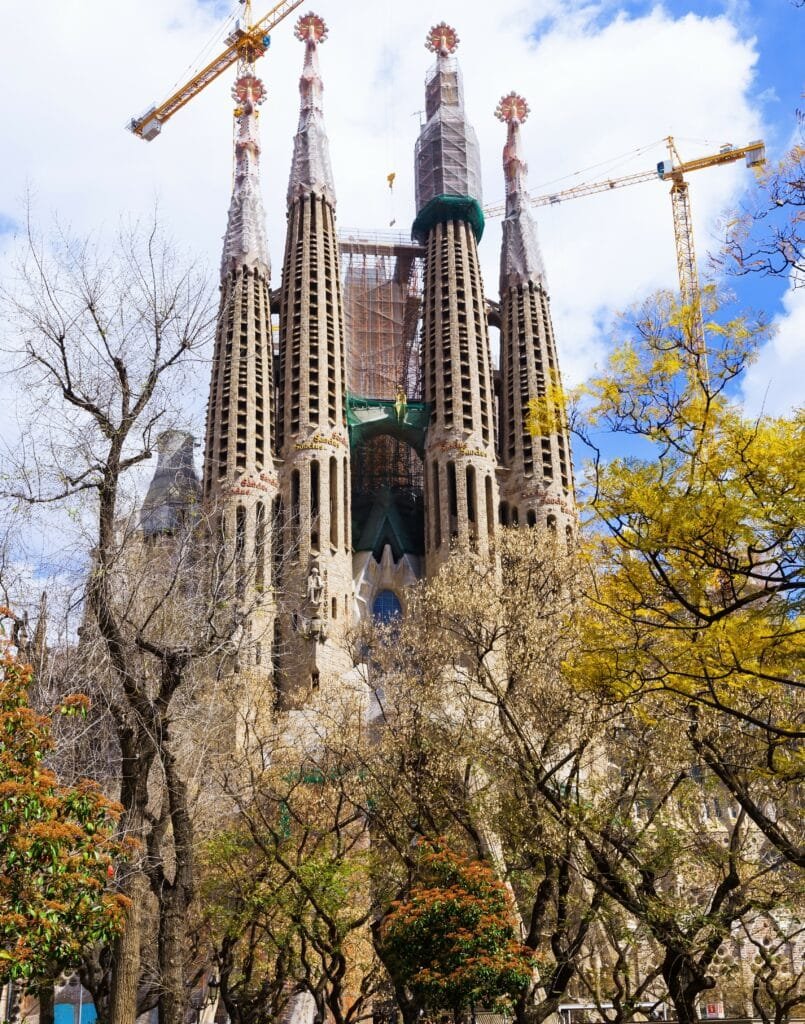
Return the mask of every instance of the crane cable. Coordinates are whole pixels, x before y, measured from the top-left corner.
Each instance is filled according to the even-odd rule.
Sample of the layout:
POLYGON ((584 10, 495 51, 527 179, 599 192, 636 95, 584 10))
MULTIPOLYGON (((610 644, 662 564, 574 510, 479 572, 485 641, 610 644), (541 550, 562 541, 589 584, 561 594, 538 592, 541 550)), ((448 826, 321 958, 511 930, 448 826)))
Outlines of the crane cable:
MULTIPOLYGON (((566 182, 579 176, 604 167, 614 169, 656 147, 667 142, 667 138, 662 138, 643 145, 621 154, 579 169, 568 174, 533 185, 529 189, 529 195, 533 197, 541 194, 552 186, 566 182)), ((490 208, 495 208, 502 205, 506 200, 502 200, 489 204, 490 208)), ((580 187, 588 182, 580 182, 580 187)))
POLYGON ((232 11, 221 23, 217 23, 210 36, 199 52, 189 63, 173 84, 170 92, 176 92, 183 83, 195 75, 206 62, 206 58, 210 56, 214 50, 220 49, 221 41, 228 33, 229 28, 237 21, 236 11, 232 11))

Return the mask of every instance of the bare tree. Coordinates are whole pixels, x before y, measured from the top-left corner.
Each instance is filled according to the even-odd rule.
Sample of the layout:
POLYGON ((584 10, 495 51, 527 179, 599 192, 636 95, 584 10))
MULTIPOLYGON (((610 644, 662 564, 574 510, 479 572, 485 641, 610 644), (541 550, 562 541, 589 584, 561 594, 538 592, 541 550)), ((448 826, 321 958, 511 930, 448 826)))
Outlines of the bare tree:
POLYGON ((199 558, 199 537, 209 536, 200 509, 169 537, 145 546, 133 509, 137 470, 150 458, 157 434, 175 424, 176 397, 209 339, 216 309, 205 276, 193 265, 184 265, 153 224, 122 231, 110 256, 90 241, 76 241, 62 233, 48 246, 30 231, 15 279, 3 293, 15 378, 27 387, 17 409, 24 429, 3 454, 6 501, 52 508, 51 523, 75 525, 73 559, 87 575, 82 646, 85 675, 100 692, 113 726, 116 759, 110 780, 124 809, 122 828, 139 845, 139 854, 120 884, 132 897, 129 923, 114 950, 98 950, 82 971, 102 1018, 129 1024, 143 1007, 159 1001, 162 1021, 178 1024, 183 1018, 187 996, 185 969, 187 914, 195 889, 193 806, 194 785, 182 760, 182 737, 193 696, 226 665, 246 610, 234 597, 231 571, 219 557, 199 558), (152 965, 141 964, 140 915, 152 915, 157 937, 152 965), (151 982, 143 987, 143 966, 151 982))

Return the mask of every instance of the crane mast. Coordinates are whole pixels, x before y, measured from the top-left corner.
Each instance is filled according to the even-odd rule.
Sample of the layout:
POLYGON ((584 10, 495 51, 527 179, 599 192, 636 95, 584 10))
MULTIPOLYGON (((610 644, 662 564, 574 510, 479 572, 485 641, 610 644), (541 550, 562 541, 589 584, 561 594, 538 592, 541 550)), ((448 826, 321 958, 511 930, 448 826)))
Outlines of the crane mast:
POLYGON ((232 65, 238 63, 240 74, 253 73, 255 61, 264 54, 269 44, 269 32, 301 4, 304 0, 282 0, 255 24, 251 24, 251 0, 241 0, 244 7, 244 18, 238 20, 233 30, 225 40, 226 49, 175 91, 159 105, 154 104, 143 114, 130 120, 126 127, 135 134, 146 141, 151 141, 157 137, 168 120, 232 65))
MULTIPOLYGON (((669 152, 669 159, 659 163, 655 169, 642 171, 629 175, 582 184, 559 192, 527 197, 532 206, 557 205, 561 202, 652 180, 671 181, 670 191, 681 303, 690 310, 691 343, 695 352, 703 356, 705 349, 704 328, 701 306, 701 294, 695 252, 693 227, 688 182, 684 175, 693 171, 734 162, 743 158, 750 167, 761 165, 765 162, 765 147, 762 140, 756 140, 743 147, 723 146, 717 153, 685 162, 679 156, 673 137, 669 136, 665 139, 669 152)), ((505 202, 484 208, 484 214, 489 217, 501 216, 505 211, 505 202)), ((702 366, 702 372, 707 375, 706 358, 702 366)))
MULTIPOLYGON (((681 169, 682 162, 679 158, 673 139, 670 135, 667 140, 672 168, 669 173, 672 183, 670 191, 681 305, 690 310, 691 347, 695 353, 705 354, 704 325, 701 304, 701 293, 694 244, 694 237, 689 187, 681 169)), ((701 368, 704 375, 708 380, 707 359, 703 358, 701 368)), ((706 162, 703 166, 713 166, 706 162)), ((668 178, 663 174, 663 180, 668 178)))

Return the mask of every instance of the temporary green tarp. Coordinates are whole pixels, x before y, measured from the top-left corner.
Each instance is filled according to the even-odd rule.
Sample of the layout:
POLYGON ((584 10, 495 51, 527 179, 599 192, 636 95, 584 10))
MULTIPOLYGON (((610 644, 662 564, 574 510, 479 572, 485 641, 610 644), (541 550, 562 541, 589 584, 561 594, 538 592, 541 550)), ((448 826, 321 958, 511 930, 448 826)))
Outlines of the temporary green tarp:
POLYGON ((429 232, 435 224, 456 220, 463 220, 469 223, 478 242, 482 237, 485 223, 483 213, 478 201, 469 196, 462 196, 443 194, 435 197, 426 204, 415 219, 412 229, 412 236, 423 245, 429 232))

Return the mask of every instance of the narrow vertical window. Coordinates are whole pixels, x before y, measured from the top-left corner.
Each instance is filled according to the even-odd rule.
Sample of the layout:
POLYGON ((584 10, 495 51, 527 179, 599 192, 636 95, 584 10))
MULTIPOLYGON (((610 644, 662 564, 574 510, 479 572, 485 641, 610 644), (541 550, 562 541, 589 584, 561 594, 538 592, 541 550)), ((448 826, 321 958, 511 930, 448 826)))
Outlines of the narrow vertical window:
POLYGON ((246 519, 246 509, 239 505, 236 510, 235 555, 236 590, 237 596, 241 597, 244 595, 246 582, 245 571, 246 519))
POLYGON ((283 520, 283 506, 282 499, 276 495, 272 504, 272 521, 271 525, 272 535, 271 545, 272 567, 271 585, 276 588, 280 585, 283 550, 282 542, 283 520))
POLYGON ((456 468, 454 462, 447 462, 447 471, 448 503, 450 522, 450 533, 451 537, 457 536, 458 532, 457 484, 456 483, 456 468))
POLYGON ((474 466, 468 465, 466 468, 466 496, 468 520, 472 527, 477 526, 476 505, 476 472, 474 466))
POLYGON ((438 463, 434 463, 432 475, 433 482, 432 489, 433 518, 434 526, 434 535, 433 540, 435 549, 439 548, 442 542, 441 529, 441 509, 440 478, 439 467, 438 463))
POLYGON ((261 502, 257 502, 255 509, 255 586, 262 591, 265 586, 265 544, 266 538, 265 505, 261 502))
POLYGON ((338 511, 339 507, 338 496, 338 460, 334 456, 329 459, 329 488, 330 510, 330 543, 333 549, 337 549, 338 545, 338 511))
POLYGON ((348 466, 348 460, 344 459, 342 465, 342 475, 343 485, 342 489, 343 499, 343 538, 345 551, 349 552, 351 544, 351 533, 350 492, 348 466))
POLYGON ((291 550, 295 552, 298 548, 299 541, 300 517, 300 475, 298 470, 293 470, 291 476, 291 497, 290 518, 291 550))
POLYGON ((494 529, 495 525, 494 508, 492 478, 487 474, 485 481, 485 490, 486 512, 487 528, 490 545, 494 538, 494 529))
POLYGON ((320 480, 319 463, 316 459, 310 462, 310 496, 311 520, 315 520, 319 516, 320 500, 320 480))

